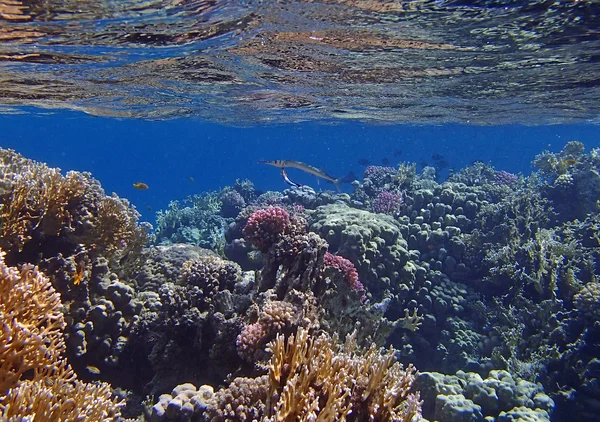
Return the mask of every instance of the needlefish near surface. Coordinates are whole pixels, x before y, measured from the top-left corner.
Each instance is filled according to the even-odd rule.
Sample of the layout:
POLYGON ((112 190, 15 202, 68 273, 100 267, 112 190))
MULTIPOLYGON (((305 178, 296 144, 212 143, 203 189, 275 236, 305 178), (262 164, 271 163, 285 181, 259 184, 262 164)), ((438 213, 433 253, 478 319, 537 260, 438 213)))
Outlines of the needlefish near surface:
POLYGON ((284 178, 284 181, 292 186, 298 187, 302 186, 290 180, 285 170, 287 168, 294 168, 305 172, 333 183, 339 193, 340 189, 339 184, 342 179, 332 177, 322 170, 316 167, 299 161, 289 160, 275 160, 273 161, 258 161, 258 163, 272 166, 280 168, 282 177, 284 178))

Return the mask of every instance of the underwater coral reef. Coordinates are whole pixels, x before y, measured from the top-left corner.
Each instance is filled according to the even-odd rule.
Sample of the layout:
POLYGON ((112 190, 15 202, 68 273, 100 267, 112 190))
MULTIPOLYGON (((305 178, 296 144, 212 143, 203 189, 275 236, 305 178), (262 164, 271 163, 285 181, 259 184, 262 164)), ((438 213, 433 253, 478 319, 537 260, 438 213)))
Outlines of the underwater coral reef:
POLYGON ((600 282, 597 278, 600 246, 600 149, 586 153, 583 144, 570 141, 560 153, 543 152, 533 159, 538 171, 525 178, 476 162, 439 183, 429 167, 419 172, 411 162, 394 167, 369 166, 350 194, 315 191, 305 185, 278 192, 260 192, 246 179, 218 192, 200 193, 159 213, 155 230, 139 220, 139 215, 126 200, 104 193, 98 181, 88 173, 62 172, 8 150, 0 150, 0 397, 0 418, 32 417, 26 420, 271 421, 526 421, 565 420, 575 413, 582 422, 599 419, 600 282))

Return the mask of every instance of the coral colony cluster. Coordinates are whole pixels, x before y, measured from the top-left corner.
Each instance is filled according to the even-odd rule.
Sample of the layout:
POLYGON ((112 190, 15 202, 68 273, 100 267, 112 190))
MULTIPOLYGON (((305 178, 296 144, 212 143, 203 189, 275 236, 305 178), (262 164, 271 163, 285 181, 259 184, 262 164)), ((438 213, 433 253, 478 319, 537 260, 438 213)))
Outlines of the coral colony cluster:
POLYGON ((315 191, 305 186, 279 192, 259 192, 247 179, 217 192, 196 195, 159 213, 155 230, 138 221, 139 214, 125 199, 107 195, 91 174, 59 171, 4 149, 0 154, 0 419, 47 421, 419 421, 562 421, 576 414, 579 421, 597 420, 600 371, 597 348, 600 335, 599 231, 600 151, 585 152, 582 144, 572 141, 559 153, 544 152, 533 160, 538 171, 530 177, 516 176, 478 162, 438 183, 430 168, 417 173, 415 166, 369 167, 350 195, 315 191))

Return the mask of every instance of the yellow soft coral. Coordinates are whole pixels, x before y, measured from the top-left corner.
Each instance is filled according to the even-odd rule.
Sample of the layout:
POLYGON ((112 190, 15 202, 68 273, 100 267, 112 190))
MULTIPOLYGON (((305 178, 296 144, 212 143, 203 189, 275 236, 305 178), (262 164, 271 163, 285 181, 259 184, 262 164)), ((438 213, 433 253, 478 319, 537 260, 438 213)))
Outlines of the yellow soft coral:
POLYGON ((54 290, 49 280, 32 265, 23 265, 20 270, 4 264, 4 253, 0 251, 0 420, 5 420, 14 416, 20 418, 30 416, 28 420, 49 422, 69 420, 110 421, 117 417, 120 403, 111 397, 110 385, 104 383, 88 384, 77 380, 75 374, 62 355, 65 349, 63 330, 66 326, 61 311, 60 295, 54 290))

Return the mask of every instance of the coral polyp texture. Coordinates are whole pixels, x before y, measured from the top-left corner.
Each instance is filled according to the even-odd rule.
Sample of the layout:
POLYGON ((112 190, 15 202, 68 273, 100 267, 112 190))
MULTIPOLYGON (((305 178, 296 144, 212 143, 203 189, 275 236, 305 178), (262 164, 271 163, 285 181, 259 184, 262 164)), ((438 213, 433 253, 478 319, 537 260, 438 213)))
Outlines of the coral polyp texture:
POLYGON ((257 210, 251 214, 243 230, 244 235, 256 248, 264 252, 268 250, 271 246, 279 241, 282 236, 288 229, 290 225, 290 215, 286 210, 280 207, 271 207, 257 210))
POLYGON ((59 294, 53 288, 49 280, 34 267, 25 263, 19 270, 4 263, 4 253, 0 251, 0 344, 0 417, 4 420, 18 420, 13 418, 54 422, 69 420, 111 421, 118 419, 121 403, 113 397, 110 385, 105 383, 93 384, 79 381, 64 356, 65 349, 64 332, 66 325, 61 309, 62 305, 59 294))

